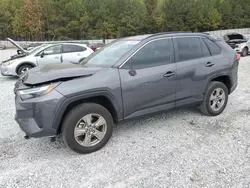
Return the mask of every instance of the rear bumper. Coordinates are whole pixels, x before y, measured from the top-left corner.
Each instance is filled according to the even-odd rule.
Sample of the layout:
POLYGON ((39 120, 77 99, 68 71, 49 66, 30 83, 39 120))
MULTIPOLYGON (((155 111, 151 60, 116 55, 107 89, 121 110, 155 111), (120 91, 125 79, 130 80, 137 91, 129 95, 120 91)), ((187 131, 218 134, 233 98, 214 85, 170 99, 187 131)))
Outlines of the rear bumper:
POLYGON ((234 92, 236 89, 238 85, 238 82, 237 82, 231 87, 230 92, 230 94, 234 92))
POLYGON ((230 94, 237 88, 238 84, 238 70, 239 60, 238 60, 234 62, 234 65, 231 71, 230 80, 231 78, 231 87, 229 93, 230 94))
POLYGON ((18 94, 15 97, 15 101, 16 111, 15 120, 19 125, 21 129, 27 136, 39 138, 40 137, 47 137, 54 136, 57 134, 57 130, 54 129, 53 126, 54 119, 57 112, 57 108, 65 98, 64 97, 64 96, 59 93, 55 90, 52 91, 52 92, 42 97, 31 99, 23 102, 18 94))

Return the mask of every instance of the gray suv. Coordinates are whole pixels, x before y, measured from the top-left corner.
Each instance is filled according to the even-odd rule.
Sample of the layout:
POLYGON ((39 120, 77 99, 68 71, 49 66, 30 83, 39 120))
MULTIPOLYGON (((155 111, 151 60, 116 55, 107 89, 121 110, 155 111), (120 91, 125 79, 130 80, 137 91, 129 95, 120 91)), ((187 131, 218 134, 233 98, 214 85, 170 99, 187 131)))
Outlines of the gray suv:
POLYGON ((79 153, 90 153, 98 150, 106 144, 112 135, 113 125, 120 121, 184 106, 191 106, 198 107, 205 115, 214 116, 222 113, 228 103, 228 95, 234 91, 237 86, 239 58, 234 50, 222 40, 202 33, 162 33, 130 37, 116 40, 105 47, 97 51, 82 61, 80 65, 68 64, 53 64, 32 69, 22 76, 15 85, 15 90, 16 120, 27 137, 52 137, 61 133, 63 139, 70 149, 79 153))

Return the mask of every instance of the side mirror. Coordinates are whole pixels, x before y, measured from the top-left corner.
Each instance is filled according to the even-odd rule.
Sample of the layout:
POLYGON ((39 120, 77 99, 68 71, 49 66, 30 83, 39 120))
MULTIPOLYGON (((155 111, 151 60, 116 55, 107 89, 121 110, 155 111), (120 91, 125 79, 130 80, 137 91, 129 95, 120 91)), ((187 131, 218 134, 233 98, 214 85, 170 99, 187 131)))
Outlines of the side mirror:
POLYGON ((17 50, 17 54, 20 55, 22 53, 21 50, 17 50))

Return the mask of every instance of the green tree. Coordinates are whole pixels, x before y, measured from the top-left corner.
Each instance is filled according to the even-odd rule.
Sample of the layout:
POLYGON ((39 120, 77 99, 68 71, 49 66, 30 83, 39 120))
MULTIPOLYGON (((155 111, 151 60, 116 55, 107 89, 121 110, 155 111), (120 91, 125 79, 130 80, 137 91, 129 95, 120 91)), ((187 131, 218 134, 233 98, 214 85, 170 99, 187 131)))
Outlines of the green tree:
POLYGON ((114 38, 140 34, 170 31, 201 31, 247 27, 250 26, 250 0, 154 0, 61 0, 0 0, 0 38, 13 37, 17 39, 52 40, 90 39, 103 38, 114 38))

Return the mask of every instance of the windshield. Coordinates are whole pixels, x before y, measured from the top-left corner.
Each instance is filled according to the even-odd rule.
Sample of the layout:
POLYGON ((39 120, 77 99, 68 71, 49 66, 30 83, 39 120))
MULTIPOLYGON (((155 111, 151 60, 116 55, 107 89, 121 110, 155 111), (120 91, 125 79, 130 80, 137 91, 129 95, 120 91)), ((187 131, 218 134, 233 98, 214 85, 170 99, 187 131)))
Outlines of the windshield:
POLYGON ((39 46, 34 48, 27 52, 30 54, 33 54, 37 52, 41 49, 49 45, 47 44, 43 44, 39 46))
POLYGON ((91 66, 96 66, 109 67, 114 65, 117 61, 137 44, 140 42, 138 41, 130 41, 121 40, 111 43, 102 49, 99 50, 95 52, 81 62, 82 65, 91 66))

